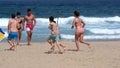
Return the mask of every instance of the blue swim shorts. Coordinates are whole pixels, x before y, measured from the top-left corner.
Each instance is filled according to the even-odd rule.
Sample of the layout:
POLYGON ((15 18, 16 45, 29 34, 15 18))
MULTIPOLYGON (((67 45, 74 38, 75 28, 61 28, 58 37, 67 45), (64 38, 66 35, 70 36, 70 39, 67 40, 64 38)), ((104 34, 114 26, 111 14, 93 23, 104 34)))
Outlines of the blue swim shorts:
POLYGON ((59 41, 60 40, 59 36, 54 36, 50 35, 49 38, 52 40, 59 41))
POLYGON ((8 40, 13 40, 17 41, 18 36, 18 32, 10 32, 8 38, 8 40))

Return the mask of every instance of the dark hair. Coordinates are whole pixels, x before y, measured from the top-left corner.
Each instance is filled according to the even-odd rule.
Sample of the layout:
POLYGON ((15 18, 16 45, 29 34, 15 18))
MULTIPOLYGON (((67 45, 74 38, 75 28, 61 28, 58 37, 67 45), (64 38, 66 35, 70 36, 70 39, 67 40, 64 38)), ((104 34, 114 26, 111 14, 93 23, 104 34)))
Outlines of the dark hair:
POLYGON ((57 22, 55 20, 54 22, 54 17, 52 16, 50 16, 49 19, 51 21, 55 23, 57 22))
POLYGON ((27 12, 30 12, 31 11, 30 7, 28 10, 27 8, 27 12))
POLYGON ((79 12, 75 10, 74 13, 75 16, 79 17, 80 15, 80 13, 79 12))
POLYGON ((54 21, 54 17, 52 16, 50 16, 49 19, 50 21, 54 21))
POLYGON ((17 16, 15 14, 11 14, 11 18, 15 18, 17 16))
POLYGON ((20 11, 19 13, 18 11, 16 15, 21 15, 20 11))

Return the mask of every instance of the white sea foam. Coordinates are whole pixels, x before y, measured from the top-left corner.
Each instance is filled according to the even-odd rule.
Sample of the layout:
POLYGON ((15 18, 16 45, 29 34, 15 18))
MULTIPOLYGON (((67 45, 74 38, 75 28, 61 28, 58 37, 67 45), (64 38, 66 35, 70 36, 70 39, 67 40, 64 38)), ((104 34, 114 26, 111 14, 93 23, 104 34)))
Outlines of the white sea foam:
MULTIPOLYGON (((97 39, 120 39, 120 27, 119 29, 120 25, 120 18, 119 16, 109 17, 87 17, 81 16, 81 17, 85 22, 87 25, 85 28, 85 37, 83 38, 88 39, 94 39, 92 40, 97 39), (116 24, 113 24, 114 23, 116 24)), ((56 23, 58 21, 59 26, 61 26, 59 27, 63 29, 62 30, 61 32, 63 32, 61 35, 62 38, 65 39, 74 39, 74 35, 70 34, 66 35, 68 34, 64 34, 64 30, 63 28, 68 29, 70 29, 70 27, 73 21, 74 17, 72 15, 71 17, 63 18, 55 18, 56 23), (63 27, 61 27, 62 25, 63 27)), ((37 19, 37 23, 35 28, 44 32, 44 28, 47 28, 49 24, 49 19, 47 18, 35 18, 37 19), (43 30, 42 31, 40 27, 42 27, 43 30)), ((8 35, 7 33, 5 30, 7 30, 7 28, 8 22, 10 18, 0 18, 0 29, 1 27, 4 28, 4 33, 5 32, 6 32, 5 35, 6 38, 8 35)), ((66 31, 69 32, 72 31, 70 30, 66 31)), ((37 31, 38 30, 34 31, 37 32, 37 31)))
POLYGON ((8 33, 6 31, 4 35, 5 37, 6 39, 8 37, 8 33))
POLYGON ((120 17, 119 16, 109 17, 86 17, 82 16, 81 18, 85 20, 83 21, 85 21, 92 24, 95 23, 93 24, 99 23, 101 23, 112 22, 110 21, 115 22, 120 22, 120 17))
MULTIPOLYGON (((113 22, 120 22, 120 17, 119 16, 109 17, 87 17, 81 16, 82 19, 87 23, 91 24, 104 23, 112 21, 113 22)), ((71 24, 73 21, 74 17, 72 15, 71 17, 63 18, 55 18, 55 21, 59 21, 57 22, 62 25, 65 24, 71 24)), ((35 18, 37 19, 37 23, 43 25, 48 25, 49 23, 49 22, 48 18, 35 18)), ((0 26, 7 26, 8 24, 9 18, 0 18, 0 26)))
POLYGON ((9 19, 7 18, 0 18, 0 26, 7 26, 8 24, 9 19))
POLYGON ((95 34, 120 34, 120 29, 100 29, 96 28, 92 29, 93 28, 89 29, 86 29, 95 34))
MULTIPOLYGON (((110 40, 111 39, 120 39, 120 35, 91 35, 89 36, 85 36, 84 39, 87 40, 101 40, 106 39, 104 40, 108 39, 110 40)), ((74 39, 74 35, 61 34, 61 37, 64 39, 74 39)))

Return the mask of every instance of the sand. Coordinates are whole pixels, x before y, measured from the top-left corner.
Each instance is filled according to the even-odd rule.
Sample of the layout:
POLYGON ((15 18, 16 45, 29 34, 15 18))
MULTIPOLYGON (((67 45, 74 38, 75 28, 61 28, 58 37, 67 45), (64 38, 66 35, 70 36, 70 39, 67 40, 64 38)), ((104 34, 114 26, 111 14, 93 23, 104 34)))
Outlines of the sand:
POLYGON ((62 43, 67 46, 67 51, 63 54, 61 54, 57 53, 58 49, 56 47, 56 52, 52 53, 47 52, 49 51, 51 46, 47 43, 32 43, 32 45, 31 46, 27 46, 26 43, 22 43, 21 46, 17 46, 16 51, 8 51, 9 45, 8 43, 0 43, 0 68, 120 68, 120 41, 97 41, 99 42, 94 41, 90 42, 92 47, 90 50, 86 45, 82 44, 80 44, 80 49, 82 50, 78 52, 74 51, 76 50, 75 43, 71 41, 63 41, 62 43))

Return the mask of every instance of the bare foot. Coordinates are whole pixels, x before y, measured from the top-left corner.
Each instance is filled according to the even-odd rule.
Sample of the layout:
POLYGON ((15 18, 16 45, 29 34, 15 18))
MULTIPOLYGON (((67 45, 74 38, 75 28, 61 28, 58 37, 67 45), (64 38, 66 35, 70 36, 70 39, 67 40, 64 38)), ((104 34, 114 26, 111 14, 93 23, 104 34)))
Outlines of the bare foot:
POLYGON ((27 44, 29 46, 32 44, 27 44))
POLYGON ((64 53, 66 51, 66 47, 64 45, 63 50, 64 48, 64 53))
POLYGON ((89 48, 91 48, 90 44, 87 44, 89 48))
POLYGON ((63 54, 63 52, 59 51, 59 54, 63 54))
POLYGON ((11 50, 15 51, 15 47, 11 50))
POLYGON ((11 45, 10 50, 15 51, 15 46, 12 46, 11 45))
POLYGON ((54 50, 54 46, 53 47, 52 45, 51 50, 53 53, 55 49, 54 50))
POLYGON ((19 43, 16 44, 19 45, 19 43))

